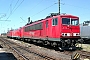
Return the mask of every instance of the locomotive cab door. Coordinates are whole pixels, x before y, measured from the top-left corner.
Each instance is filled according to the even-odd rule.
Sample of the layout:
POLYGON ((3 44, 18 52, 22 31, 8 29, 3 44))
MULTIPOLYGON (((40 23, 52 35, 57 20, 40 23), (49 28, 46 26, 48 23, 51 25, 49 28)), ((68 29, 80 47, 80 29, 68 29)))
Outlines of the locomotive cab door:
POLYGON ((51 32, 53 40, 57 41, 56 40, 58 41, 58 39, 60 35, 59 34, 60 30, 59 26, 60 28, 59 23, 60 25, 59 17, 53 17, 52 20, 51 32))
POLYGON ((48 33, 48 26, 49 28, 48 24, 48 20, 46 20, 46 36, 48 39, 48 35, 49 31, 48 33))
POLYGON ((59 30, 60 32, 59 25, 58 21, 59 23, 58 18, 58 17, 55 17, 51 18, 45 21, 45 31, 46 37, 50 40, 56 41, 56 38, 58 41, 57 37, 58 39, 60 37, 59 30))

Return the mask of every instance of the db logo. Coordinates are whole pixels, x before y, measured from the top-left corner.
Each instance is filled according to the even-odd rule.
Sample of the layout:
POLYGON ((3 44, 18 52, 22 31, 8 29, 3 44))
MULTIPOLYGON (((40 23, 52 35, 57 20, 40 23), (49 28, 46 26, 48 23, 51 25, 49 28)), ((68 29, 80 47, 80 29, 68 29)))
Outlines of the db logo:
POLYGON ((30 32, 31 35, 34 35, 34 32, 30 32))

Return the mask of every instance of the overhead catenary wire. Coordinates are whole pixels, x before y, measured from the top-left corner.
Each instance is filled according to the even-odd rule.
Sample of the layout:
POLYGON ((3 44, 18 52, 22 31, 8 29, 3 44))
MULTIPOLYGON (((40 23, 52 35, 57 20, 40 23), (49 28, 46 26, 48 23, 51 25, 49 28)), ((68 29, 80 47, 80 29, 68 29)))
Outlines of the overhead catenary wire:
POLYGON ((60 1, 62 0, 58 0, 58 3, 54 3, 54 4, 44 9, 33 15, 32 16, 32 17, 38 14, 51 7, 56 4, 59 4, 59 12, 57 13, 61 14, 60 13, 61 8, 60 10, 60 4, 62 4, 60 1))
POLYGON ((53 4, 48 7, 47 7, 44 9, 31 16, 32 17, 38 14, 51 7, 56 4, 58 3, 55 3, 53 4))
MULTIPOLYGON (((41 1, 37 3, 37 4, 33 7, 28 11, 31 11, 36 8, 39 4, 43 2, 45 0, 41 0, 41 1)), ((22 20, 22 21, 27 22, 24 20, 20 17, 22 20)), ((26 13, 28 13, 27 11, 26 13)))
POLYGON ((24 1, 25 0, 22 0, 20 3, 13 12, 14 13, 18 8, 24 1))
MULTIPOLYGON (((60 4, 64 5, 67 5, 79 8, 85 9, 87 9, 79 6, 77 6, 65 3, 61 3, 60 1, 61 0, 57 0, 60 2, 57 3, 60 3, 59 6, 59 14, 60 12, 61 8, 60 10, 60 4)), ((52 6, 52 5, 42 10, 35 14, 30 17, 32 17, 42 12, 52 6)), ((88 8, 87 10, 89 10, 88 8)))
POLYGON ((10 20, 4 20, 0 19, 0 21, 12 21, 10 20))
MULTIPOLYGON (((42 0, 39 2, 28 11, 31 11, 36 8, 39 4, 43 2, 45 0, 42 0)), ((26 13, 28 13, 27 11, 26 13)))
MULTIPOLYGON (((10 8, 11 10, 11 6, 14 0, 12 0, 8 9, 6 13, 6 16, 9 10, 10 8)), ((11 12, 10 11, 10 13, 11 13, 11 12)))
MULTIPOLYGON (((11 11, 11 8, 11 6, 14 0, 12 0, 8 9, 7 9, 6 13, 0 13, 0 14, 4 14, 0 17, 0 19, 7 16, 7 14, 10 8, 11 11)), ((10 10, 10 14, 11 12, 10 10)), ((2 21, 1 19, 0 21, 2 21)), ((6 21, 5 19, 4 21, 6 21)))
POLYGON ((9 19, 9 18, 17 9, 24 1, 25 0, 22 0, 20 3, 12 13, 12 14, 9 15, 6 20, 9 19))
MULTIPOLYGON (((62 5, 71 6, 77 8, 86 10, 90 10, 89 8, 87 8, 79 6, 66 3, 61 3, 62 5)), ((86 14, 86 12, 84 13, 80 13, 82 14, 86 14)), ((89 11, 87 14, 90 13, 89 11)))
MULTIPOLYGON (((34 15, 38 14, 47 9, 50 7, 52 6, 50 6, 37 13, 31 16, 36 16, 34 15)), ((24 0, 22 0, 22 1, 13 12, 13 14, 20 5, 21 5, 24 0)), ((73 5, 68 4, 64 3, 60 3, 60 4, 73 6, 73 5)), ((42 2, 40 1, 36 6, 40 3, 42 2)), ((12 14, 7 18, 8 19, 12 14)), ((17 4, 19 0, 18 0, 16 4, 17 4)), ((76 5, 75 7, 77 7, 76 5)), ((42 1, 43 1, 44 0, 42 0, 42 1)), ((34 8, 35 8, 35 7, 34 6, 34 8)))
POLYGON ((27 23, 24 19, 21 18, 23 17, 20 17, 22 20, 23 21, 27 23))
POLYGON ((1 17, 0 15, 0 19, 1 19, 5 17, 6 17, 6 13, 0 13, 1 17))
POLYGON ((90 10, 90 9, 79 6, 66 3, 61 3, 62 5, 66 5, 79 8, 82 9, 90 10))
POLYGON ((10 4, 10 15, 12 12, 12 4, 10 4))
POLYGON ((12 10, 12 13, 13 11, 17 5, 19 1, 20 0, 17 0, 16 4, 15 5, 12 10))
MULTIPOLYGON (((54 3, 54 4, 48 7, 37 13, 35 15, 49 8, 50 7, 51 7, 56 4, 58 3, 54 3)), ((16 9, 15 8, 13 12, 12 12, 13 14, 15 10, 21 5, 24 0, 22 0, 22 1, 18 6, 16 9)), ((43 0, 39 2, 34 8, 43 1, 43 0)), ((15 5, 14 8, 16 6, 19 1, 20 0, 18 0, 15 5)), ((7 18, 6 20, 12 15, 11 13, 7 18)))

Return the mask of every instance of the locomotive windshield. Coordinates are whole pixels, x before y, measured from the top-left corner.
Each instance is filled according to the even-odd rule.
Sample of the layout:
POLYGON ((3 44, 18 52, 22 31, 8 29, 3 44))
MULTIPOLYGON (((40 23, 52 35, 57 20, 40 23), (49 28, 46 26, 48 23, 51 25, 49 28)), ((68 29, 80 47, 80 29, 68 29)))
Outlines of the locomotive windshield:
POLYGON ((71 25, 78 25, 79 24, 79 20, 75 19, 71 19, 71 25))
POLYGON ((73 25, 78 25, 79 24, 79 20, 75 19, 67 18, 62 18, 62 24, 73 25))
POLYGON ((70 18, 62 18, 62 24, 68 24, 69 26, 70 22, 70 18))

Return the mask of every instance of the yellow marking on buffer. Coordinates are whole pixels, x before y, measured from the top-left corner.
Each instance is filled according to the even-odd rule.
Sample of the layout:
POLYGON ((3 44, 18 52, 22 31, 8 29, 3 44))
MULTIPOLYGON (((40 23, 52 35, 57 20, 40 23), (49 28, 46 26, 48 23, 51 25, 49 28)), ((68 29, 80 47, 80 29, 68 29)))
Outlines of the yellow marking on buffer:
POLYGON ((80 59, 80 55, 81 54, 77 53, 73 56, 72 60, 75 60, 80 59))

